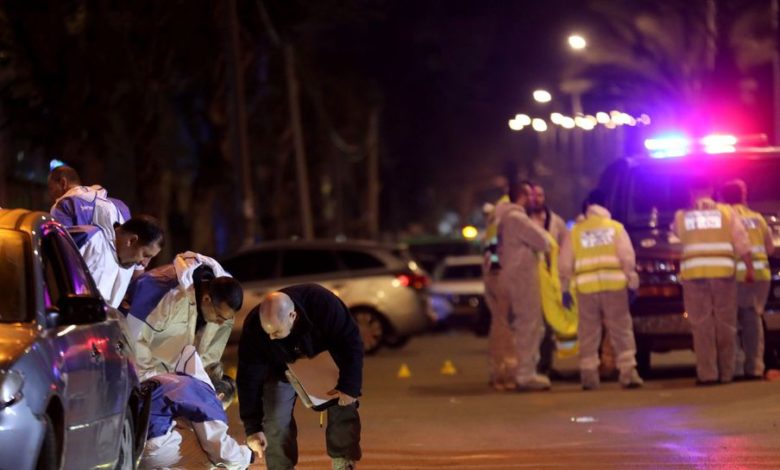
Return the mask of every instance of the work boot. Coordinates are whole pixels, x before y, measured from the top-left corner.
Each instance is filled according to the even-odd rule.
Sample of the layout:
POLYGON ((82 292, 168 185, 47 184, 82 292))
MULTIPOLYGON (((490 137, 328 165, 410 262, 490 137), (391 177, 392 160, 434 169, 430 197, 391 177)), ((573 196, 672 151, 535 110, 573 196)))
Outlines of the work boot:
POLYGON ((356 462, 345 458, 332 458, 332 470, 356 470, 356 462))
POLYGON ((580 377, 583 390, 594 390, 599 388, 600 384, 600 378, 598 369, 580 369, 580 377))
POLYGON ((634 388, 640 388, 644 383, 637 371, 633 366, 632 368, 621 371, 619 381, 622 387, 627 389, 634 388))
POLYGON ((539 374, 535 374, 532 378, 526 381, 517 383, 516 389, 518 392, 537 391, 545 391, 550 389, 551 383, 548 377, 539 374))

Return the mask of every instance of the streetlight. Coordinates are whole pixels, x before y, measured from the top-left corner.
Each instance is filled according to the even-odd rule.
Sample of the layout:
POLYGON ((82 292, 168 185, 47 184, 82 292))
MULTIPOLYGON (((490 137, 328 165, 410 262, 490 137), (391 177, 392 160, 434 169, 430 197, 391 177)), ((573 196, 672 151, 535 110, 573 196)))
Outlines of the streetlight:
POLYGON ((532 128, 538 132, 543 132, 547 131, 548 127, 546 123, 547 122, 542 119, 536 118, 532 120, 532 128))
POLYGON ((547 103, 551 101, 552 99, 552 95, 547 91, 542 89, 538 89, 534 91, 533 92, 533 96, 534 100, 540 103, 547 103))
POLYGON ((568 43, 571 49, 576 51, 580 51, 586 48, 587 44, 586 39, 582 36, 578 34, 573 34, 568 37, 568 43))

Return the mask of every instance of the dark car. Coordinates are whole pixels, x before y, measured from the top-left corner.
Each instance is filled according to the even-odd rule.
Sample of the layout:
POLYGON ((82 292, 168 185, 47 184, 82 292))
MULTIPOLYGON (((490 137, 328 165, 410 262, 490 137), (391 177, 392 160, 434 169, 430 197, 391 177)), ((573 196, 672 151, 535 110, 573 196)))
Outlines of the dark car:
MULTIPOLYGON (((600 188, 608 195, 608 207, 614 218, 624 224, 632 240, 636 253, 640 285, 631 309, 637 342, 637 357, 640 367, 646 370, 650 367, 650 353, 692 348, 692 336, 682 300, 682 291, 678 276, 682 245, 670 229, 676 211, 688 206, 689 186, 692 181, 704 178, 710 181, 715 189, 727 181, 737 178, 744 180, 748 187, 748 204, 753 210, 763 213, 771 228, 778 247, 778 217, 780 210, 780 149, 765 146, 741 147, 732 139, 733 144, 720 147, 698 147, 692 144, 685 152, 678 149, 673 152, 623 159, 612 164, 602 174, 600 188)), ((772 283, 765 316, 767 365, 775 363, 780 344, 780 261, 778 250, 771 259, 772 283)))
POLYGON ((0 466, 5 469, 105 468, 130 469, 135 467, 144 445, 148 420, 134 369, 116 312, 105 304, 78 250, 68 233, 46 213, 17 210, 0 210, 0 466))

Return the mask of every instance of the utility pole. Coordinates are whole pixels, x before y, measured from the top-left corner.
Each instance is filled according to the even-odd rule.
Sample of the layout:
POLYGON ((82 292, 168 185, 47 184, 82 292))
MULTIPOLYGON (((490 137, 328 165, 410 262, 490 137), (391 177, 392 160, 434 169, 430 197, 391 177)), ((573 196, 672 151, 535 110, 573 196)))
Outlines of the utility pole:
POLYGON ((244 222, 244 235, 242 245, 249 246, 254 242, 255 230, 255 217, 254 200, 252 184, 252 168, 249 150, 245 103, 245 94, 243 72, 240 61, 239 27, 236 12, 236 0, 229 0, 226 6, 229 40, 229 53, 227 54, 228 74, 233 83, 232 90, 229 94, 229 107, 231 111, 230 126, 231 141, 237 166, 240 170, 240 176, 242 195, 242 215, 244 222))
POLYGON ((301 220, 304 239, 310 240, 314 238, 311 206, 310 201, 308 175, 306 160, 304 140, 300 111, 298 79, 295 65, 294 50, 292 44, 285 44, 284 49, 288 90, 288 100, 290 115, 290 122, 293 133, 298 192, 301 211, 301 220))

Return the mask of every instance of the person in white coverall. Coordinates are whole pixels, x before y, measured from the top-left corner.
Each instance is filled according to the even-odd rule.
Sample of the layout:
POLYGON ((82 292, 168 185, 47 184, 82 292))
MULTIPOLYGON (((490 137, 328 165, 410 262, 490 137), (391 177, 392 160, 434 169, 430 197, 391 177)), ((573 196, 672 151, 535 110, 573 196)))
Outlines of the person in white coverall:
POLYGON ((130 306, 127 319, 131 337, 135 338, 134 346, 139 377, 144 379, 173 370, 179 352, 188 344, 195 347, 206 367, 220 361, 233 326, 235 313, 242 307, 243 293, 240 284, 213 259, 193 252, 186 252, 176 256, 173 264, 159 267, 145 273, 134 281, 128 292, 130 306))
POLYGON ((134 272, 138 266, 145 266, 160 252, 164 239, 162 229, 153 218, 146 216, 137 216, 114 228, 103 229, 94 225, 81 225, 70 227, 68 231, 75 242, 100 292, 108 304, 116 308, 121 304, 134 272))
POLYGON ((774 251, 774 244, 771 231, 765 219, 760 213, 750 210, 747 205, 747 186, 742 180, 734 180, 725 184, 721 190, 721 197, 724 203, 731 205, 736 215, 740 217, 747 231, 750 240, 754 274, 753 282, 746 282, 746 265, 741 260, 737 262, 738 335, 736 353, 736 369, 735 374, 749 380, 763 379, 764 370, 764 338, 763 315, 771 286, 771 272, 769 264, 769 257, 774 251))
POLYGON ((142 383, 142 387, 151 393, 151 409, 147 439, 139 469, 161 469, 176 465, 182 458, 180 450, 183 437, 177 429, 186 425, 192 428, 200 446, 208 456, 212 464, 218 467, 238 470, 247 468, 254 461, 254 454, 247 446, 238 444, 228 433, 228 420, 225 412, 235 396, 235 384, 231 378, 220 373, 207 373, 194 347, 186 346, 176 363, 173 373, 158 375, 142 383))
POLYGON ((740 218, 731 207, 716 203, 711 199, 712 187, 705 178, 693 178, 690 189, 691 203, 690 209, 677 211, 672 229, 681 240, 683 247, 680 269, 684 305, 691 325, 697 365, 697 385, 709 385, 732 382, 734 374, 736 357, 737 311, 736 259, 741 259, 746 266, 745 282, 750 283, 754 281, 754 269, 751 257, 751 243, 747 232, 740 218))
POLYGON ((546 390, 550 388, 550 381, 548 377, 538 374, 536 370, 539 357, 539 347, 543 337, 544 327, 538 272, 538 256, 549 251, 548 239, 543 229, 537 226, 527 215, 526 208, 530 201, 532 186, 525 181, 516 188, 511 188, 509 193, 513 198, 513 202, 501 202, 496 208, 496 215, 498 223, 498 252, 501 269, 499 278, 500 290, 499 294, 507 300, 496 304, 508 306, 515 341, 514 345, 517 358, 517 368, 514 375, 518 391, 533 390, 546 390))
POLYGON ((107 191, 99 185, 83 186, 77 172, 69 166, 60 166, 50 172, 47 184, 50 198, 53 204, 50 211, 55 219, 66 227, 70 227, 78 225, 95 225, 101 228, 109 238, 116 224, 120 225, 131 218, 130 210, 124 202, 118 199, 109 197, 107 191))
POLYGON ((585 218, 577 222, 562 248, 559 263, 562 289, 565 297, 571 289, 577 293, 579 319, 578 330, 580 361, 580 376, 583 389, 591 390, 599 387, 600 378, 598 369, 600 362, 598 353, 602 338, 602 325, 606 328, 616 355, 616 364, 620 372, 619 381, 624 388, 639 388, 643 383, 636 370, 636 346, 628 299, 628 289, 638 289, 639 279, 635 269, 635 253, 630 239, 622 224, 611 219, 609 211, 604 207, 605 195, 596 189, 588 197, 584 205, 585 218))

